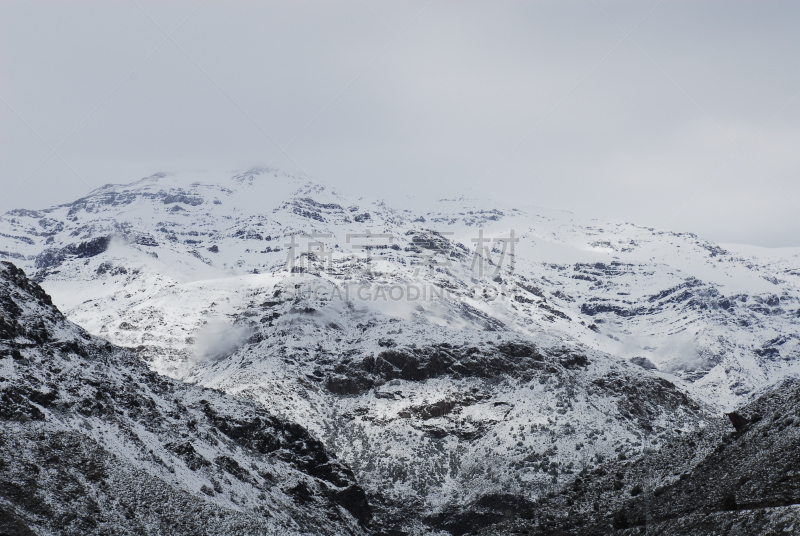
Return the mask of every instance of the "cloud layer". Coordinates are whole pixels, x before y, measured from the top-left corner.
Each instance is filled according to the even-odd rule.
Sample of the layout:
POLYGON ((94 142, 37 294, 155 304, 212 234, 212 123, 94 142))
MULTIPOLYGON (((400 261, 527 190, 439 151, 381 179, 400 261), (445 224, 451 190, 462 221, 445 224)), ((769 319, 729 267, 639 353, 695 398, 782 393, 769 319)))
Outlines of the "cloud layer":
POLYGON ((800 69, 799 4, 787 2, 527 2, 496 4, 451 1, 386 3, 367 0, 335 3, 102 2, 7 2, 0 6, 0 97, 2 193, 6 194, 25 182, 0 208, 41 207, 74 199, 103 183, 132 181, 157 171, 208 169, 227 171, 267 164, 303 173, 343 189, 389 199, 409 193, 421 197, 483 196, 570 210, 587 215, 693 232, 711 240, 798 246, 796 229, 800 223, 800 161, 796 155, 800 128, 800 69))

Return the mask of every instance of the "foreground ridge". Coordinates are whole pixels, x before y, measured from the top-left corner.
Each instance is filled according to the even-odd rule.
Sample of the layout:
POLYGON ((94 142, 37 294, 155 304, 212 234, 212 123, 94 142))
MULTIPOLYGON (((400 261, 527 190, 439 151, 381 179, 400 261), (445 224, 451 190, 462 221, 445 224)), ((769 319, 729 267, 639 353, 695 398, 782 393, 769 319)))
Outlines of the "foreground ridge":
POLYGON ((702 534, 758 535, 796 533, 800 522, 800 397, 800 379, 789 378, 771 387, 758 398, 731 415, 731 422, 735 429, 722 436, 704 455, 688 464, 687 447, 694 447, 696 438, 688 437, 663 449, 629 461, 600 468, 557 493, 545 498, 516 519, 504 522, 481 532, 487 536, 513 533, 536 535, 565 534, 583 535, 604 534, 630 535, 647 534, 669 535, 702 534))
POLYGON ((209 389, 186 385, 151 372, 130 352, 96 338, 66 320, 52 304, 49 296, 10 262, 0 264, 0 508, 0 534, 303 534, 362 534, 372 515, 364 492, 355 482, 351 471, 333 457, 301 426, 278 418, 255 406, 209 389))

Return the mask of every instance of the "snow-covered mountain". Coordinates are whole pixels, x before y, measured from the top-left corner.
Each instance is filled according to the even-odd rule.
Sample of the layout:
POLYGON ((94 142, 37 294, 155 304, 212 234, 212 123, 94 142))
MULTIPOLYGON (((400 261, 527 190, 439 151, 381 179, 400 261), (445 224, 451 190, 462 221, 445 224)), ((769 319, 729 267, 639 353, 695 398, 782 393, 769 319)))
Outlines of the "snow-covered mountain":
MULTIPOLYGON (((70 204, 40 211, 12 210, 0 218, 0 256, 32 271, 73 319, 117 343, 150 346, 154 340, 176 352, 193 353, 193 343, 185 341, 197 331, 200 316, 181 319, 162 330, 119 330, 119 324, 149 308, 167 311, 158 305, 178 293, 187 296, 183 307, 194 308, 190 295, 221 296, 240 289, 264 290, 282 282, 296 283, 285 270, 291 234, 332 235, 296 239, 298 255, 308 251, 310 242, 324 242, 326 254, 314 256, 307 271, 330 283, 363 278, 367 245, 373 244, 370 282, 376 285, 398 282, 436 285, 451 290, 462 302, 510 330, 524 334, 553 333, 622 358, 634 358, 687 381, 715 402, 732 405, 760 386, 797 371, 800 267, 800 248, 767 249, 750 246, 712 244, 691 235, 577 218, 572 214, 526 207, 508 207, 482 200, 443 200, 423 206, 415 200, 373 201, 342 195, 332 189, 275 171, 253 170, 230 177, 157 174, 128 185, 107 185, 70 204), (486 238, 507 238, 513 229, 517 240, 513 257, 508 252, 498 275, 487 263, 480 278, 473 256, 480 229, 486 238), (487 290, 487 296, 467 296, 476 284, 487 290), (359 238, 367 231, 392 237, 359 238)), ((236 314, 244 305, 230 300, 210 306, 202 320, 236 314)), ((481 321, 425 313, 433 322, 454 327, 481 325, 481 321)), ((384 299, 376 298, 373 310, 410 320, 413 307, 383 307, 384 299)), ((167 371, 186 357, 159 361, 157 369, 167 371)), ((504 243, 493 242, 491 255, 498 259, 504 243)), ((184 313, 176 303, 169 308, 184 313)))
MULTIPOLYGON (((799 370, 800 249, 768 250, 745 246, 711 244, 692 235, 578 218, 568 213, 461 198, 424 204, 412 198, 383 201, 364 200, 274 170, 252 170, 232 177, 158 174, 127 185, 107 185, 70 204, 39 211, 15 210, 0 216, 0 255, 30 271, 71 321, 117 345, 132 348, 156 372, 256 401, 280 417, 301 423, 353 469, 361 486, 385 499, 384 514, 409 531, 412 518, 441 529, 456 526, 480 504, 495 504, 498 511, 523 510, 534 499, 611 458, 629 458, 688 433, 719 433, 721 410, 735 407, 755 391, 799 370)), ((494 514, 486 510, 482 522, 491 522, 494 514)))
POLYGON ((255 405, 213 391, 168 379, 151 372, 128 350, 120 349, 68 322, 52 304, 49 296, 12 264, 0 262, 0 523, 0 534, 237 534, 363 534, 372 517, 365 493, 355 482, 352 471, 330 455, 302 426, 276 418, 255 405))

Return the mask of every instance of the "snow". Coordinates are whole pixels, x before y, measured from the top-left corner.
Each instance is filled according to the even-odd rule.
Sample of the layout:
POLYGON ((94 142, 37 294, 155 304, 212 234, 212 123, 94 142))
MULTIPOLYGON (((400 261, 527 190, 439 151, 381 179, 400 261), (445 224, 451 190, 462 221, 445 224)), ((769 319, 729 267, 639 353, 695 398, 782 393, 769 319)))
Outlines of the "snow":
MULTIPOLYGON (((642 430, 619 416, 619 396, 597 393, 591 382, 615 373, 668 380, 719 415, 783 376, 800 373, 800 248, 773 249, 707 242, 691 234, 662 231, 624 223, 589 220, 566 212, 469 199, 436 201, 404 200, 405 205, 362 199, 274 170, 253 170, 228 177, 205 174, 156 175, 131 184, 106 186, 71 204, 33 213, 11 211, 0 217, 0 250, 38 278, 70 320, 113 343, 135 349, 153 371, 257 401, 276 414, 303 423, 375 487, 400 497, 410 489, 425 490, 429 508, 436 510, 489 489, 517 486, 536 494, 550 484, 550 475, 525 468, 519 483, 491 472, 486 456, 499 456, 498 470, 509 476, 531 451, 539 456, 556 446, 560 467, 576 471, 597 455, 616 456, 616 447, 633 444, 642 430), (561 381, 483 380, 442 376, 419 381, 395 380, 352 395, 333 396, 322 381, 353 361, 387 350, 379 342, 386 338, 402 349, 452 342, 464 346, 502 341, 520 339, 545 349, 567 346, 590 357, 591 366, 581 373, 558 369, 561 381), (509 253, 495 281, 495 266, 487 265, 482 276, 471 266, 478 230, 491 240, 516 234, 514 273, 508 272, 509 253), (44 266, 42 253, 110 234, 117 237, 108 249, 94 256, 67 255, 59 265, 44 266), (381 293, 399 285, 449 290, 452 299, 384 300, 381 293), (317 251, 304 274, 287 273, 285 266, 292 234, 301 252, 317 251), (425 265, 427 251, 413 237, 433 238, 437 230, 451 252, 435 252, 436 270, 425 265), (318 285, 351 289, 349 302, 300 291, 318 285), (456 404, 458 411, 423 419, 419 409, 444 401, 456 404), (629 363, 632 357, 645 357, 659 369, 651 373, 629 363), (352 244, 373 245, 371 264, 352 244), (222 339, 230 355, 220 360, 213 339, 222 339), (484 474, 473 487, 464 488, 464 474, 484 474), (573 401, 562 415, 556 403, 567 396, 573 401), (484 434, 474 441, 459 439, 477 428, 484 434), (331 258, 325 259, 311 242, 323 242, 331 258), (474 386, 486 399, 463 399, 474 386), (585 437, 595 428, 606 432, 589 443, 585 437), (392 238, 354 237, 367 231, 392 238), (459 453, 448 463, 438 451, 459 453), (370 299, 352 298, 359 286, 370 299), (408 460, 434 459, 411 468, 408 460)), ((697 427, 705 416, 678 412, 661 415, 662 428, 697 427)), ((496 262, 502 243, 491 242, 496 262)))

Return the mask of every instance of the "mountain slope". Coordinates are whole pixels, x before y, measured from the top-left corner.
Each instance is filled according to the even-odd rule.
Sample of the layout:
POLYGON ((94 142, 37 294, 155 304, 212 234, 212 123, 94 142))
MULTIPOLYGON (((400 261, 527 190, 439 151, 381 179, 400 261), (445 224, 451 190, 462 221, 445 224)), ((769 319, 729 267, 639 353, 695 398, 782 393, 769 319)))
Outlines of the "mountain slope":
POLYGON ((677 430, 687 431, 716 426, 715 413, 691 399, 664 378, 580 345, 541 335, 534 340, 505 330, 483 331, 455 330, 423 322, 407 321, 320 300, 286 299, 273 294, 266 309, 260 304, 243 314, 256 323, 246 344, 225 359, 197 363, 186 379, 255 400, 281 415, 289 415, 309 425, 356 473, 363 486, 432 519, 434 525, 483 496, 504 494, 527 500, 544 493, 607 458, 628 455, 641 449, 643 433, 652 433, 654 442, 664 441, 677 430))
MULTIPOLYGON (((70 205, 35 214, 17 211, 4 216, 8 236, 26 237, 24 260, 35 265, 37 279, 59 298, 70 318, 94 333, 134 350, 155 371, 254 401, 281 418, 302 423, 353 469, 360 484, 377 500, 378 517, 397 530, 446 529, 456 533, 497 521, 499 512, 524 511, 534 501, 612 459, 636 456, 648 445, 663 445, 678 433, 720 434, 721 416, 696 394, 715 395, 658 370, 643 356, 632 362, 608 354, 622 343, 615 323, 598 321, 617 312, 599 307, 613 288, 635 288, 646 297, 681 278, 652 263, 621 263, 612 257, 630 252, 583 247, 579 241, 599 233, 562 214, 470 206, 468 201, 443 202, 425 212, 392 209, 384 203, 368 203, 272 172, 254 171, 215 185, 183 177, 154 176, 127 186, 107 186, 70 205), (490 242, 476 266, 471 247, 480 230, 493 239, 518 231, 519 242, 500 269, 501 242, 490 242), (298 242, 293 270, 286 270, 287 252, 298 242), (402 299, 385 298, 399 288, 405 295, 402 299), (599 270, 608 281, 597 285, 599 270), (408 296, 415 289, 426 296, 408 296)), ((648 326, 692 317, 693 322, 709 321, 694 293, 702 293, 709 284, 694 282, 679 300, 667 292, 651 314, 638 315, 648 326)), ((655 241, 654 233, 629 226, 619 233, 655 241)), ((699 248, 693 237, 674 240, 699 248)))
MULTIPOLYGON (((415 284, 447 289, 509 330, 533 336, 542 332, 561 334, 596 350, 649 364, 687 382, 697 395, 731 409, 753 391, 799 369, 800 341, 796 334, 800 320, 800 249, 777 250, 707 243, 693 235, 578 218, 568 213, 524 207, 505 207, 488 201, 444 200, 426 206, 412 199, 397 201, 395 206, 340 194, 328 188, 275 171, 253 170, 232 176, 158 174, 127 185, 107 185, 70 204, 39 211, 15 210, 0 216, 0 255, 33 272, 72 320, 120 345, 153 347, 153 367, 172 376, 196 349, 192 341, 202 321, 238 313, 246 297, 230 303, 230 291, 271 285, 246 274, 285 273, 290 244, 296 242, 296 270, 324 274, 335 281, 358 280, 367 271, 372 285, 415 284), (223 300, 208 300, 204 319, 191 310, 185 319, 163 301, 176 293, 211 292, 223 300), (477 243, 480 231, 490 240, 506 238, 513 229, 517 240, 513 256, 504 242, 477 243), (145 312, 163 316, 147 329, 120 329, 119 325, 136 326, 145 312), (479 264, 474 257, 476 245, 484 246, 479 264), (488 295, 474 296, 478 286, 488 295)), ((483 324, 444 316, 436 320, 458 328, 483 324)), ((413 308, 394 308, 390 314, 410 318, 413 308)))
POLYGON ((8 534, 249 534, 280 533, 361 534, 372 516, 363 490, 356 484, 351 471, 328 454, 320 443, 301 426, 275 417, 254 406, 211 390, 187 385, 153 374, 133 354, 92 336, 66 320, 52 304, 49 296, 11 263, 0 263, 0 467, 0 529, 8 534))
POLYGON ((39 211, 14 210, 0 217, 1 253, 30 269, 72 320, 96 335, 133 350, 154 371, 253 401, 281 419, 302 423, 348 466, 375 501, 376 516, 399 531, 472 530, 529 509, 532 504, 614 461, 629 460, 692 435, 699 450, 680 453, 681 464, 694 459, 728 427, 721 410, 735 407, 760 388, 799 369, 797 252, 713 245, 692 235, 580 219, 567 213, 463 199, 438 201, 425 207, 413 200, 367 201, 271 170, 253 170, 230 177, 157 174, 128 185, 107 185, 70 204, 39 211))
POLYGON ((796 533, 800 522, 800 411, 800 380, 792 378, 779 383, 730 416, 736 429, 725 435, 710 449, 682 468, 675 460, 689 461, 684 453, 686 441, 668 446, 663 452, 658 452, 590 474, 582 481, 539 503, 520 519, 504 523, 483 531, 486 535, 516 533, 539 534, 644 534, 680 535, 685 534, 718 534, 751 535, 796 533), (604 508, 593 508, 600 503, 604 508))

